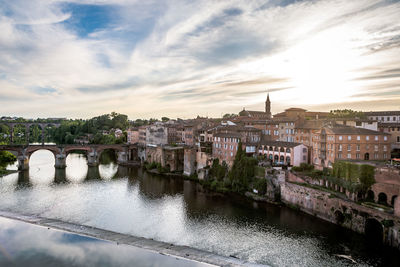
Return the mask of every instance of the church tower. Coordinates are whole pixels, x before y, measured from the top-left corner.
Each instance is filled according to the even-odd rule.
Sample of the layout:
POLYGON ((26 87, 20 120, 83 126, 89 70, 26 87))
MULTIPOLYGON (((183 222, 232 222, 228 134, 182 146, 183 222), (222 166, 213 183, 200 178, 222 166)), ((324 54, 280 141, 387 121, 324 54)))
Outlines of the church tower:
POLYGON ((271 103, 270 101, 269 94, 268 92, 267 98, 265 104, 265 111, 267 114, 268 118, 269 118, 273 117, 271 115, 271 103))

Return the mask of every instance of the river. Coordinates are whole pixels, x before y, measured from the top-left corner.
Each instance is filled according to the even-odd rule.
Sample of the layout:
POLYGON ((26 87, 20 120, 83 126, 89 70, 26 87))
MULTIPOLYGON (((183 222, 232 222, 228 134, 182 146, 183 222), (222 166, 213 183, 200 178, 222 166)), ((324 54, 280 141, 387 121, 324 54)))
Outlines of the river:
MULTIPOLYGON (((54 155, 48 151, 40 150, 31 155, 29 171, 11 174, 0 178, 0 210, 24 214, 29 214, 91 226, 121 233, 153 239, 178 245, 184 245, 212 252, 220 255, 236 257, 250 262, 275 266, 356 266, 348 260, 337 256, 337 254, 349 255, 356 261, 358 266, 400 266, 400 256, 398 251, 387 247, 378 247, 374 244, 369 244, 363 236, 295 210, 270 204, 253 202, 240 197, 228 197, 206 191, 199 185, 191 181, 149 174, 138 168, 118 167, 112 157, 105 158, 99 167, 87 167, 85 155, 71 154, 67 157, 67 168, 63 170, 54 170, 54 155)), ((10 169, 17 168, 14 164, 10 169)))

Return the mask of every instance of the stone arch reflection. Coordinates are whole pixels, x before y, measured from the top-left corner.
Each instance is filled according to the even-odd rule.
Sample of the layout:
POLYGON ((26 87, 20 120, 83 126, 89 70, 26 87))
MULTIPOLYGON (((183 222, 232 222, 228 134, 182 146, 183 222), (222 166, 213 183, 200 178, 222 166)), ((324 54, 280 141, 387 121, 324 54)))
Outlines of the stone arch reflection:
POLYGON ((55 162, 54 153, 48 150, 41 149, 32 153, 29 158, 29 179, 31 184, 50 184, 54 181, 55 173, 55 167, 54 169, 55 162))
POLYGON ((66 160, 66 179, 70 182, 74 183, 78 183, 82 182, 86 179, 88 171, 88 166, 87 161, 86 152, 72 152, 67 155, 66 160))

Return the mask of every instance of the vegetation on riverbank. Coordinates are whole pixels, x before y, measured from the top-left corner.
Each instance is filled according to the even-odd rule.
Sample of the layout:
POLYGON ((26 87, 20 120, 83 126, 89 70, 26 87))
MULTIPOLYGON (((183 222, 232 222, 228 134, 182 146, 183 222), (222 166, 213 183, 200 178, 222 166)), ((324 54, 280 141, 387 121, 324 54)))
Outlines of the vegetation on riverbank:
POLYGON ((316 180, 324 180, 341 187, 353 193, 358 192, 365 194, 370 187, 375 183, 374 174, 375 176, 375 167, 367 164, 358 164, 350 162, 342 161, 338 161, 333 164, 333 169, 315 170, 313 165, 307 164, 302 164, 298 167, 293 167, 291 171, 300 175, 306 176, 316 180))
MULTIPOLYGON (((197 173, 190 176, 184 176, 184 179, 193 180, 198 182, 205 187, 217 192, 224 193, 230 192, 237 193, 244 196, 246 192, 255 192, 259 195, 265 195, 267 190, 267 181, 265 178, 265 168, 263 167, 257 166, 258 160, 252 157, 248 157, 240 144, 238 144, 238 150, 232 167, 229 171, 228 165, 224 162, 220 163, 218 158, 214 160, 208 172, 208 177, 204 179, 198 179, 197 173)), ((164 174, 169 173, 169 170, 158 163, 152 162, 154 163, 145 163, 144 168, 149 171, 152 170, 160 174, 164 174)))
POLYGON ((0 176, 2 176, 14 171, 5 170, 7 165, 16 161, 16 156, 11 153, 7 151, 0 151, 0 176))

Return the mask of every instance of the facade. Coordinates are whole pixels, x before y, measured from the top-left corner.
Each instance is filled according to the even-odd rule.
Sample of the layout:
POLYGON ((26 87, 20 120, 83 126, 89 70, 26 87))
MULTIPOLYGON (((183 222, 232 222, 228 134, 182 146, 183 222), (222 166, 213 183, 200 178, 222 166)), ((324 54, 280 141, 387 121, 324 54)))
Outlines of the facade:
POLYGON ((146 152, 147 162, 151 163, 153 162, 161 164, 162 167, 167 169, 172 172, 179 171, 183 171, 184 165, 184 147, 179 147, 165 146, 159 145, 157 146, 146 146, 146 152))
POLYGON ((308 163, 308 147, 302 144, 298 143, 291 142, 273 141, 268 141, 262 140, 258 148, 259 155, 263 155, 269 160, 275 163, 275 164, 279 164, 291 166, 298 166, 302 163, 308 163))
POLYGON ((137 128, 131 128, 127 130, 127 143, 132 144, 139 143, 139 129, 137 128))
POLYGON ((385 133, 390 134, 391 150, 391 151, 395 152, 396 156, 396 157, 400 157, 400 156, 397 155, 400 155, 400 122, 396 123, 381 123, 381 121, 378 125, 378 127, 379 131, 385 133))
POLYGON ((313 164, 320 168, 327 167, 332 167, 332 164, 337 160, 353 160, 357 161, 372 160, 386 160, 390 159, 390 149, 391 145, 390 140, 390 135, 382 132, 365 129, 339 125, 323 127, 313 135, 313 164))
POLYGON ((373 111, 371 112, 364 112, 368 119, 377 121, 380 123, 400 123, 400 111, 373 111))
POLYGON ((145 146, 146 144, 146 126, 141 126, 138 128, 139 134, 139 145, 145 146))
POLYGON ((177 132, 177 125, 173 123, 161 123, 159 122, 154 124, 146 127, 146 145, 149 146, 164 145, 171 144, 175 144, 179 143, 177 132))
POLYGON ((238 149, 239 143, 241 140, 241 135, 237 132, 221 132, 214 134, 213 138, 212 157, 219 159, 220 163, 225 162, 230 167, 232 166, 238 149))

